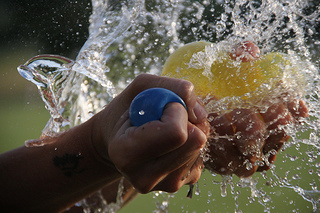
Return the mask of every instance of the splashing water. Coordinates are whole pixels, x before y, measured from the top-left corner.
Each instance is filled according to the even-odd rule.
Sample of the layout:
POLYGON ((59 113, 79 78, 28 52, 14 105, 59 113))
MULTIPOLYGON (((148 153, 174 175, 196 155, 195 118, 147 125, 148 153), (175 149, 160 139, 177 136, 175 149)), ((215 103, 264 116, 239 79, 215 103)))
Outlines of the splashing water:
POLYGON ((28 61, 23 65, 19 66, 18 71, 23 77, 37 85, 43 100, 45 103, 46 107, 50 113, 51 117, 44 131, 46 135, 51 136, 60 131, 63 126, 69 125, 69 119, 62 115, 63 109, 70 103, 66 100, 71 97, 68 95, 72 95, 71 91, 67 94, 63 91, 69 91, 71 82, 69 81, 73 78, 68 78, 73 61, 69 59, 60 56, 46 55, 38 56, 33 58, 28 61))
MULTIPOLYGON (((304 76, 306 84, 298 97, 305 101, 309 109, 309 118, 301 119, 302 126, 283 126, 292 139, 284 145, 279 154, 275 165, 271 165, 271 171, 259 173, 250 178, 241 178, 204 173, 203 178, 199 183, 195 201, 199 203, 205 199, 206 191, 208 197, 203 211, 198 203, 189 204, 183 203, 183 211, 211 212, 218 208, 230 197, 232 201, 226 204, 226 210, 233 208, 235 212, 241 212, 246 208, 262 208, 264 212, 281 211, 283 206, 292 212, 308 211, 320 211, 320 193, 317 187, 320 182, 320 167, 319 120, 320 116, 319 87, 319 63, 320 45, 319 36, 320 8, 316 1, 292 0, 273 1, 269 0, 255 1, 246 0, 232 1, 214 1, 154 0, 150 1, 136 0, 120 1, 92 0, 93 11, 90 20, 89 37, 75 61, 59 56, 47 55, 34 57, 17 69, 23 77, 37 85, 51 117, 43 131, 43 135, 50 136, 85 121, 97 112, 140 73, 150 73, 159 75, 166 59, 179 46, 192 41, 205 40, 219 44, 233 44, 245 40, 254 41, 264 54, 273 51, 286 53, 292 62, 300 66, 299 73, 304 76), (221 190, 221 194, 213 190, 221 190), (278 202, 280 197, 283 203, 278 202)), ((114 212, 115 207, 100 207, 107 204, 97 192, 91 199, 100 199, 99 207, 89 204, 90 198, 78 203, 86 207, 87 212, 114 212)), ((168 195, 163 202, 157 202, 157 212, 166 212, 169 204, 178 203, 177 195, 168 195)), ((46 142, 26 141, 27 146, 44 145, 46 142)), ((224 105, 214 105, 211 110, 224 110, 224 105)), ((301 88, 291 87, 301 92, 301 88)), ((253 165, 247 164, 248 170, 253 165)), ((120 198, 117 207, 121 205, 120 198)), ((121 194, 121 186, 118 193, 121 194)))

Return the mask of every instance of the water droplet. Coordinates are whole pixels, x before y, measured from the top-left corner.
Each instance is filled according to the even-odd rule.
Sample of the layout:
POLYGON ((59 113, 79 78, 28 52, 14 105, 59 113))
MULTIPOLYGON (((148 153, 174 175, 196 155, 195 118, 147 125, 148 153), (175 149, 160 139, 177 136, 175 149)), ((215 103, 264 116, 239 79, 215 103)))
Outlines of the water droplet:
POLYGON ((301 179, 301 177, 297 174, 296 174, 292 176, 292 179, 295 180, 301 179))
POLYGON ((270 196, 264 196, 263 198, 263 202, 266 202, 264 203, 269 202, 272 200, 270 196))
POLYGON ((250 160, 246 159, 245 163, 246 167, 247 170, 251 170, 253 167, 252 163, 248 161, 250 160))
POLYGON ((297 156, 291 156, 290 159, 291 161, 295 161, 300 158, 297 156))
POLYGON ((199 185, 197 182, 195 185, 195 195, 199 196, 201 192, 199 186, 199 185))

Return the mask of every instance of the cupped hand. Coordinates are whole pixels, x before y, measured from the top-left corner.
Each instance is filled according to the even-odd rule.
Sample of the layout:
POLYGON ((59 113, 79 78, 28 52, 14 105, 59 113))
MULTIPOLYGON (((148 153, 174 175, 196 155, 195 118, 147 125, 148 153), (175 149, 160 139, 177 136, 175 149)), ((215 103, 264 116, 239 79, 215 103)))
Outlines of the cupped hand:
POLYGON ((100 158, 122 175, 141 193, 145 193, 155 190, 160 190, 170 192, 175 192, 182 186, 186 184, 193 184, 199 179, 203 166, 203 161, 200 157, 200 151, 204 147, 207 140, 206 134, 209 130, 209 126, 206 120, 207 113, 195 95, 193 86, 190 82, 178 79, 174 79, 144 74, 139 76, 101 112, 97 115, 95 120, 93 142, 100 158), (166 106, 160 121, 153 121, 138 127, 131 125, 128 110, 131 102, 136 95, 145 90, 152 87, 159 87, 169 89, 177 94, 183 99, 187 107, 187 111, 180 103, 170 103, 166 106))
POLYGON ((308 116, 308 109, 303 101, 292 99, 288 101, 287 98, 279 98, 278 102, 272 105, 265 111, 260 111, 257 109, 236 109, 226 114, 221 115, 215 114, 209 114, 211 129, 211 135, 209 139, 208 152, 211 158, 205 164, 206 168, 217 173, 225 175, 235 174, 240 177, 250 177, 254 172, 268 170, 275 160, 277 154, 284 142, 288 141, 289 137, 283 128, 286 125, 299 123, 299 119, 308 116))

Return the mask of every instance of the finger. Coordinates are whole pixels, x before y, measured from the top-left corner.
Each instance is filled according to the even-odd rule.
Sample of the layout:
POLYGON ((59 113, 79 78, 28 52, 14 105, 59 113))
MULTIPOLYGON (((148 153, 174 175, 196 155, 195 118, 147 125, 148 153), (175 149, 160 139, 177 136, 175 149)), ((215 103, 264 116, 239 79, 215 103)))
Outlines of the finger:
POLYGON ((291 101, 287 103, 287 107, 290 112, 295 119, 297 120, 301 117, 302 118, 307 117, 309 116, 308 111, 308 109, 304 101, 294 99, 296 100, 291 101))
POLYGON ((174 150, 181 146, 186 142, 188 137, 187 126, 188 122, 187 113, 183 106, 178 103, 169 103, 164 111, 161 121, 155 121, 149 122, 139 127, 131 127, 128 119, 119 130, 116 136, 117 140, 115 145, 116 149, 122 148, 119 150, 111 150, 110 152, 114 151, 118 154, 123 149, 128 161, 143 161, 156 158, 174 150))
MULTIPOLYGON (((166 178, 168 175, 172 178, 167 178, 173 183, 179 183, 174 187, 181 187, 181 184, 189 183, 192 183, 197 180, 200 175, 199 173, 192 171, 187 173, 186 170, 190 170, 190 166, 194 164, 195 159, 198 159, 200 154, 200 150, 204 145, 206 141, 206 137, 204 133, 199 129, 190 123, 189 124, 189 136, 187 141, 184 145, 173 151, 161 156, 154 158, 146 159, 143 155, 143 162, 141 159, 131 160, 127 161, 125 165, 119 168, 118 168, 138 190, 142 193, 146 193, 153 189, 156 185, 166 178), (187 180, 183 183, 179 180, 180 176, 182 180, 183 174, 187 180), (176 175, 169 175, 174 172, 176 175), (186 174, 192 174, 190 177, 186 174)), ((198 169, 199 171, 202 164, 200 166, 198 162, 198 169)), ((158 186, 163 188, 163 185, 158 186)))
POLYGON ((205 134, 207 138, 210 136, 210 125, 208 121, 207 120, 201 123, 195 124, 195 126, 196 126, 205 134))
POLYGON ((291 114, 284 104, 275 104, 271 106, 270 106, 266 112, 264 113, 260 113, 260 114, 265 122, 268 130, 278 129, 280 126, 285 125, 286 125, 293 122, 293 118, 291 114))
POLYGON ((145 180, 150 182, 148 189, 151 190, 164 190, 170 192, 175 191, 185 184, 191 184, 197 181, 201 174, 201 170, 203 166, 202 158, 199 159, 200 153, 200 149, 203 148, 206 142, 206 138, 203 132, 190 123, 189 124, 189 130, 190 132, 188 140, 183 146, 176 150, 175 150, 149 162, 150 168, 145 170, 146 174, 152 174, 152 180, 145 180), (193 131, 192 128, 196 128, 193 131))
POLYGON ((271 134, 266 140, 266 144, 263 149, 263 152, 267 159, 265 159, 264 165, 259 167, 259 168, 256 170, 260 172, 263 171, 270 169, 270 165, 275 163, 276 157, 276 156, 278 152, 284 143, 288 141, 290 137, 283 132, 285 131, 280 131, 277 133, 271 134))
POLYGON ((265 140, 265 144, 263 148, 263 154, 267 156, 265 160, 265 165, 259 167, 257 171, 262 171, 270 169, 270 164, 274 164, 276 156, 278 152, 284 143, 290 138, 281 127, 293 122, 294 119, 289 109, 283 104, 275 104, 270 106, 268 110, 264 113, 260 114, 265 122, 269 131, 269 137, 265 140))
POLYGON ((239 164, 240 159, 242 155, 235 145, 234 140, 233 142, 235 130, 230 120, 227 116, 223 115, 219 115, 212 113, 208 115, 212 129, 211 135, 208 141, 208 146, 210 158, 205 164, 206 168, 210 170, 224 175, 231 174, 236 170, 235 166, 239 164))
POLYGON ((198 128, 194 125, 190 123, 188 125, 188 138, 184 145, 173 151, 168 153, 162 157, 163 160, 164 158, 166 163, 162 162, 159 162, 159 164, 155 164, 159 170, 165 170, 169 172, 171 172, 175 170, 183 165, 191 159, 193 159, 197 158, 200 154, 201 149, 204 147, 207 141, 206 135, 198 128))
POLYGON ((286 125, 292 123, 294 119, 288 109, 282 104, 276 104, 278 105, 273 105, 264 113, 260 113, 260 114, 265 122, 269 131, 269 135, 267 139, 263 148, 263 150, 264 154, 265 154, 272 150, 278 151, 280 149, 284 142, 288 140, 287 134, 285 132, 281 127, 286 125))
POLYGON ((181 167, 174 171, 169 174, 155 186, 152 190, 155 191, 159 190, 164 191, 171 193, 178 191, 183 185, 190 185, 194 184, 199 180, 202 173, 203 167, 203 160, 201 157, 197 157, 197 158, 190 161, 181 167))
POLYGON ((212 128, 213 132, 212 134, 216 134, 222 136, 232 136, 235 132, 235 130, 229 118, 228 118, 224 115, 217 115, 213 113, 210 113, 208 117, 210 121, 210 124, 212 128))
POLYGON ((257 156, 244 156, 234 144, 235 143, 227 139, 213 139, 208 143, 210 144, 208 148, 209 149, 210 159, 205 162, 205 167, 211 171, 224 175, 228 175, 235 174, 240 177, 247 177, 252 175, 258 167, 254 165, 257 159, 257 156))
POLYGON ((185 180, 184 181, 184 185, 193 185, 197 183, 200 178, 204 168, 204 164, 203 159, 200 155, 196 160, 192 165, 192 166, 189 170, 185 180))
POLYGON ((235 144, 243 155, 252 157, 253 156, 260 155, 260 153, 264 144, 264 139, 266 132, 265 124, 261 118, 257 112, 256 114, 253 110, 247 109, 236 109, 225 116, 230 119, 230 124, 231 122, 235 132, 234 142, 235 140, 235 144))
POLYGON ((243 41, 235 46, 231 52, 230 55, 233 60, 245 62, 249 62, 259 58, 260 56, 260 50, 253 42, 249 41, 243 41))
POLYGON ((155 87, 159 87, 163 88, 168 89, 174 92, 183 99, 187 106, 187 108, 189 119, 192 123, 199 123, 204 121, 207 117, 207 113, 205 109, 201 103, 197 98, 194 91, 194 87, 192 83, 186 80, 163 77, 152 75, 146 74, 142 74, 137 77, 127 88, 125 93, 121 93, 126 96, 122 98, 125 100, 129 100, 130 104, 133 98, 141 92, 147 89, 155 87))

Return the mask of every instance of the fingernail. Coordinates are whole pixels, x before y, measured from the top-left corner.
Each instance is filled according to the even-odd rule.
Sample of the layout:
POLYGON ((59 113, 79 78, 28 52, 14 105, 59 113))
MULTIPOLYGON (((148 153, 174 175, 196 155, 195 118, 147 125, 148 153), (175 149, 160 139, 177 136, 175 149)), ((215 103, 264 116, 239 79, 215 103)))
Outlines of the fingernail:
POLYGON ((206 109, 197 101, 195 106, 194 109, 194 113, 198 121, 200 122, 206 119, 208 114, 207 113, 206 109))

